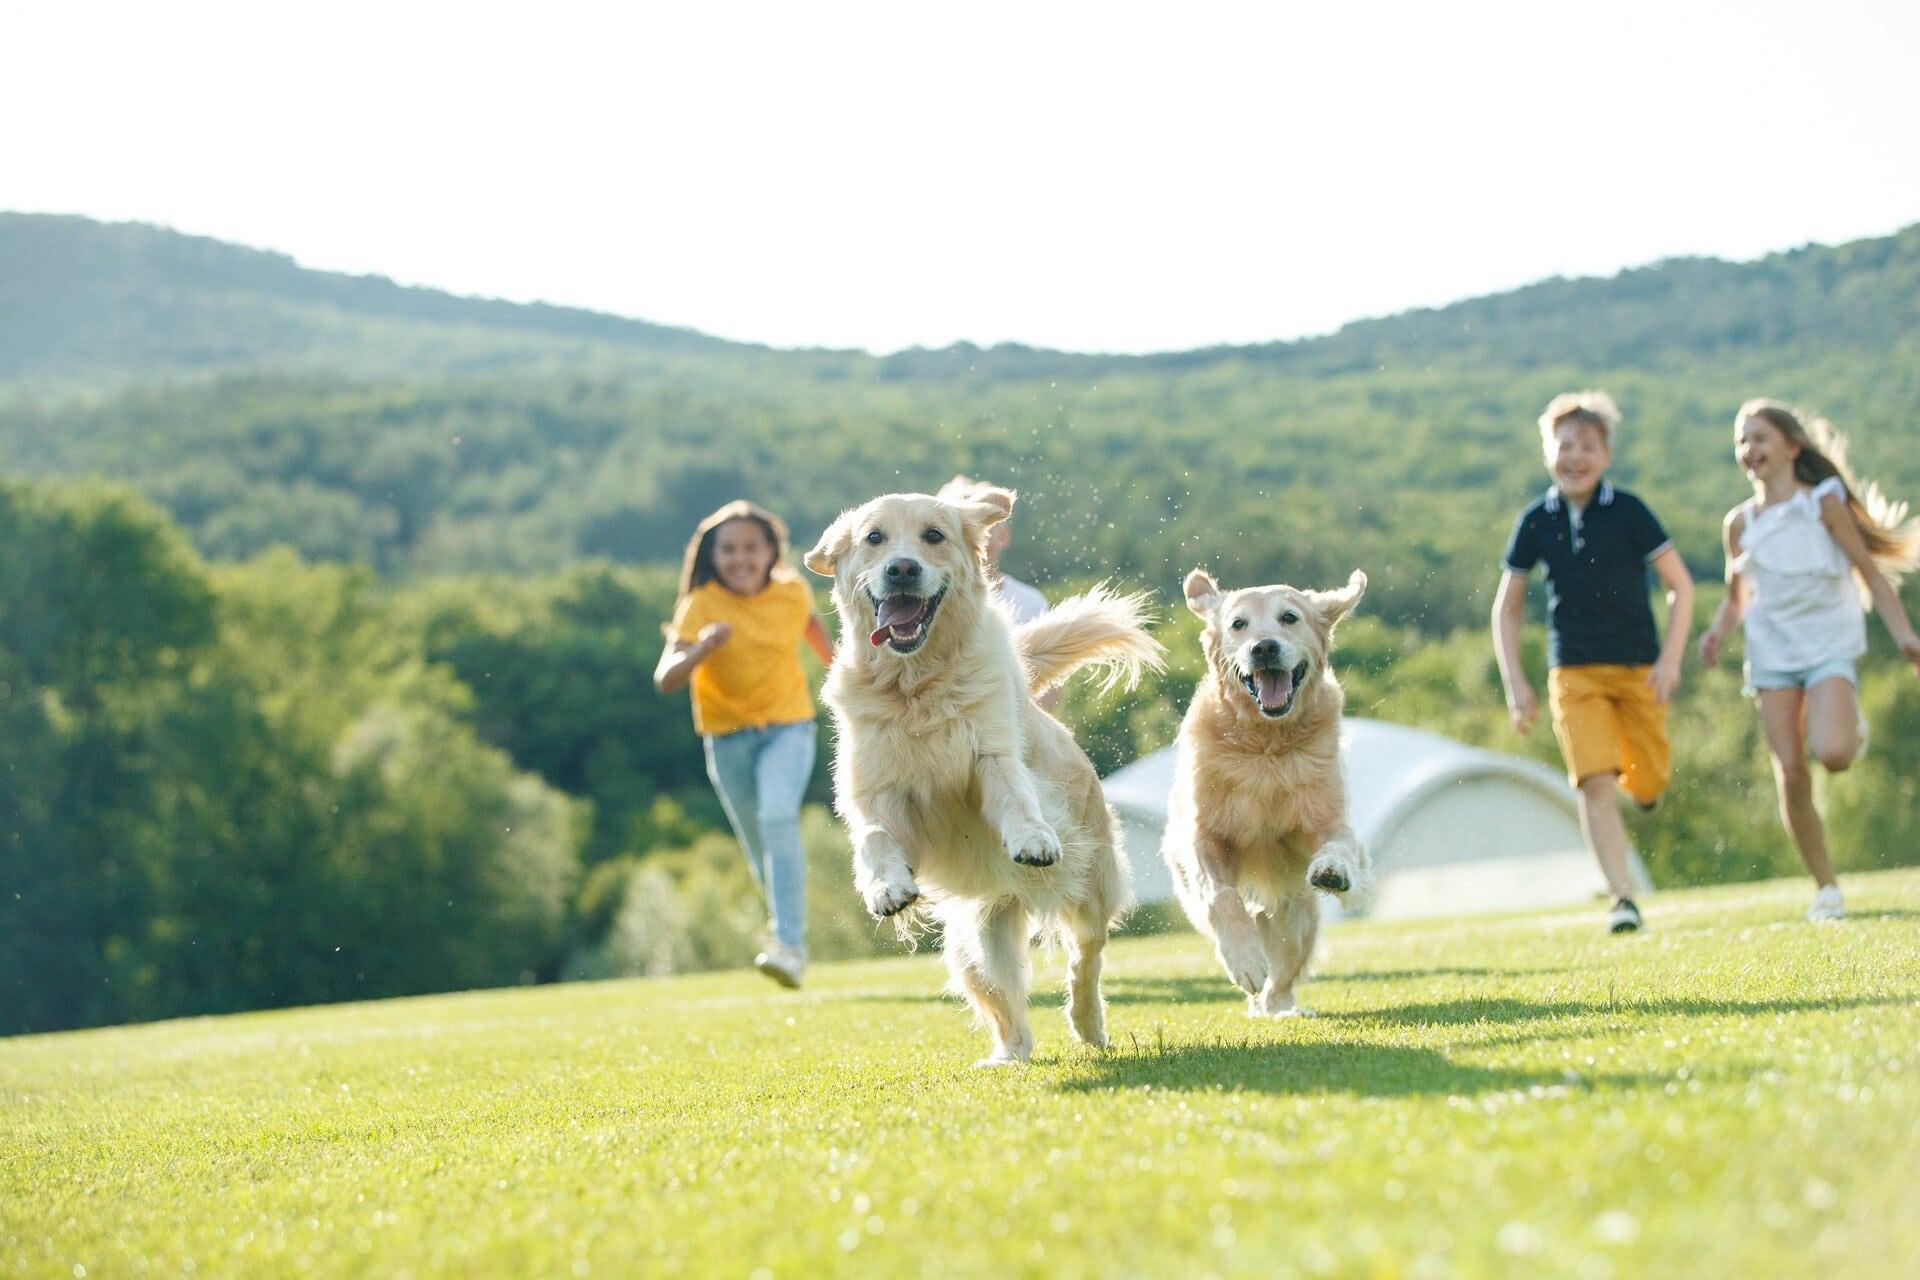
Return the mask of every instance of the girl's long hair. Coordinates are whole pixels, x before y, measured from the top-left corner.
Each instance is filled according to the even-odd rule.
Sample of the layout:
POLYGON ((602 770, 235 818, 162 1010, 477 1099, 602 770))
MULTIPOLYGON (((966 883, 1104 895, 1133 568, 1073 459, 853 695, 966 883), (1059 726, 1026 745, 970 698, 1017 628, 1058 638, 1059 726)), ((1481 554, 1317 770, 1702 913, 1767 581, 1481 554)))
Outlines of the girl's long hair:
POLYGON ((714 544, 720 527, 733 520, 746 519, 759 525, 773 548, 774 554, 769 573, 770 582, 781 576, 789 538, 787 527, 778 516, 747 500, 738 499, 724 505, 700 521, 685 549, 675 606, 699 587, 719 578, 713 560, 714 544))
MULTIPOLYGON (((1811 486, 1837 475, 1842 482, 1848 511, 1877 568, 1895 586, 1920 563, 1920 519, 1909 519, 1907 502, 1892 502, 1875 483, 1859 484, 1847 464, 1847 441, 1825 418, 1813 417, 1805 425, 1789 405, 1765 398, 1751 400, 1741 407, 1735 423, 1754 416, 1774 427, 1783 437, 1801 447, 1793 467, 1796 481, 1811 486)), ((1863 599, 1868 599, 1862 582, 1863 599)))

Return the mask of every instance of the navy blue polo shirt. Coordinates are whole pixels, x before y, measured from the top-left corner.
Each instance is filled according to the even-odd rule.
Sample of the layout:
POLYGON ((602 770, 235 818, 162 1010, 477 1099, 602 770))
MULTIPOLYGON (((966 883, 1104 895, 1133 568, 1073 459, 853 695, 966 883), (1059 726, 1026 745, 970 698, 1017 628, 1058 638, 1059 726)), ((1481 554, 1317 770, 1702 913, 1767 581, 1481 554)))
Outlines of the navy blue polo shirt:
POLYGON ((1649 599, 1648 564, 1673 544, 1655 516, 1636 496, 1603 480, 1583 512, 1576 514, 1555 486, 1519 515, 1503 558, 1506 570, 1524 575, 1544 560, 1548 595, 1550 666, 1595 664, 1649 665, 1659 657, 1658 636, 1649 599))

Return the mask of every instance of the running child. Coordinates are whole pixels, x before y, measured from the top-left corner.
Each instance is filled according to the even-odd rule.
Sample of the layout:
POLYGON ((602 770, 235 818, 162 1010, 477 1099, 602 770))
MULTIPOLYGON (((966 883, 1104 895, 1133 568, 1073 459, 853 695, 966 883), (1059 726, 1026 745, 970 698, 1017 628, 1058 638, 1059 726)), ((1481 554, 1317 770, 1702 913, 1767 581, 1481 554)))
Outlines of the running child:
POLYGON ((798 653, 803 640, 828 665, 833 650, 806 585, 786 564, 787 527, 771 513, 743 499, 727 504, 701 521, 686 548, 674 616, 665 630, 668 642, 653 675, 657 689, 668 694, 690 683, 695 729, 702 737, 708 774, 769 910, 771 939, 756 959, 757 968, 784 986, 798 987, 807 961, 805 934, 805 857, 798 824, 802 799, 813 769, 816 747, 815 709, 798 653))
POLYGON ((1821 418, 1806 422, 1780 402, 1757 398, 1740 407, 1735 426, 1735 459, 1753 486, 1754 496, 1728 512, 1723 524, 1727 593, 1714 619, 1699 641, 1700 657, 1711 666, 1734 628, 1744 625, 1746 691, 1754 697, 1772 760, 1782 820, 1817 888, 1806 919, 1826 922, 1844 917, 1844 902, 1828 856, 1822 819, 1814 806, 1808 754, 1832 773, 1848 769, 1867 748, 1867 725, 1859 710, 1856 659, 1866 650, 1865 603, 1876 606, 1896 647, 1920 676, 1920 643, 1897 594, 1897 582, 1920 561, 1920 521, 1906 519, 1907 506, 1889 502, 1875 485, 1859 486, 1846 466, 1844 440, 1821 418))
POLYGON ((1529 572, 1545 562, 1549 624, 1549 698, 1554 729, 1576 793, 1583 831, 1614 900, 1606 922, 1611 933, 1635 931, 1643 925, 1628 872, 1626 831, 1616 801, 1622 789, 1645 811, 1657 806, 1671 778, 1671 753, 1666 728, 1668 704, 1678 685, 1693 609, 1693 580, 1658 520, 1638 498, 1607 479, 1620 422, 1619 410, 1604 392, 1584 391, 1556 396, 1538 420, 1551 487, 1516 520, 1503 560, 1504 569, 1492 615, 1496 654, 1513 726, 1525 734, 1539 714, 1537 700, 1520 661, 1519 636, 1529 572), (1647 572, 1650 565, 1668 591, 1668 631, 1662 644, 1649 602, 1647 572))

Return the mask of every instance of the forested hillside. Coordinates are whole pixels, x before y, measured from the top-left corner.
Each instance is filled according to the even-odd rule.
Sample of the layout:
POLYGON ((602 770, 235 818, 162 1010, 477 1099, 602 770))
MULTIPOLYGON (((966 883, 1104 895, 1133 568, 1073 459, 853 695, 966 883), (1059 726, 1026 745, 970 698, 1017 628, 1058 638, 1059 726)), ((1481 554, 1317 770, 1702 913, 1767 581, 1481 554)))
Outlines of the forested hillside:
POLYGON ((84 218, 0 212, 0 379, 106 378, 298 365, 346 371, 433 371, 531 365, 541 358, 577 357, 598 347, 635 353, 724 352, 735 346, 691 331, 574 309, 456 297, 436 290, 403 287, 379 276, 358 277, 303 269, 286 256, 140 224, 101 224, 84 218))
MULTIPOLYGON (((613 317, 468 299, 299 269, 282 257, 148 228, 0 214, 0 796, 0 1031, 489 983, 739 963, 758 929, 752 892, 707 786, 684 702, 651 689, 675 559, 696 519, 729 498, 748 495, 785 514, 804 544, 844 505, 970 471, 1021 490, 1008 569, 1056 594, 1104 577, 1159 596, 1171 670, 1124 697, 1070 689, 1063 711, 1104 769, 1171 739, 1199 660, 1177 583, 1197 563, 1232 581, 1338 582, 1361 566, 1373 582, 1338 657, 1353 710, 1552 760, 1551 736, 1506 729, 1484 623, 1512 515, 1545 484, 1533 418, 1554 392, 1604 385, 1627 412, 1614 474, 1648 499, 1715 600, 1721 514, 1747 490, 1730 457, 1732 412, 1744 397, 1770 393, 1821 409, 1853 434, 1855 464, 1899 497, 1920 496, 1920 232, 1739 264, 1689 260, 1357 324, 1315 341, 1130 358, 961 347, 896 355, 768 351, 613 317)), ((1773 823, 1763 748, 1734 673, 1689 666, 1675 712, 1676 802, 1633 832, 1663 885, 1790 873, 1793 857, 1773 823)), ((1920 790, 1920 687, 1876 632, 1861 691, 1876 733, 1873 754, 1832 786, 1834 843, 1842 869, 1913 861, 1920 790)), ((823 811, 808 814, 816 954, 858 954, 880 945, 844 887, 846 848, 823 811)))
POLYGON ((1375 576, 1375 609, 1443 630, 1478 620, 1501 525, 1541 482, 1531 420, 1551 393, 1579 383, 1610 387, 1629 415, 1617 470, 1669 521, 1697 572, 1717 572, 1717 517, 1743 490, 1728 453, 1732 409, 1749 394, 1774 394, 1814 404, 1855 434, 1857 463, 1897 493, 1920 491, 1920 225, 1888 238, 1734 264, 1686 259, 1604 280, 1554 281, 1452 307, 1352 325, 1322 340, 1119 360, 1014 348, 906 353, 893 357, 751 349, 614 317, 472 300, 295 268, 284 258, 148 228, 17 216, 0 218, 0 346, 14 390, 0 399, 0 467, 31 475, 101 473, 152 494, 210 555, 235 558, 284 543, 313 558, 363 560, 390 577, 478 570, 544 573, 586 556, 642 563, 672 558, 698 515, 743 492, 779 508, 805 537, 842 507, 886 488, 931 486, 964 468, 1019 486, 1025 498, 1010 566, 1040 580, 1111 574, 1164 590, 1191 563, 1206 560, 1230 575, 1341 579, 1356 559, 1375 576), (55 380, 96 369, 91 396, 55 380))

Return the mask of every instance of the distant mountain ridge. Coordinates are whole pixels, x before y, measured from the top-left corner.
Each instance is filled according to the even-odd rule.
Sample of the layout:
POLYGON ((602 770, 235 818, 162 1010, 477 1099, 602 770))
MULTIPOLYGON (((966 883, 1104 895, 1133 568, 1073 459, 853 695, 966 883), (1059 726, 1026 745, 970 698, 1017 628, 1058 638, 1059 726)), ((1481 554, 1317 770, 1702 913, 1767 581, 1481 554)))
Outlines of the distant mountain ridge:
POLYGON ((857 369, 881 380, 1005 379, 1197 368, 1242 360, 1313 375, 1448 362, 1612 367, 1765 349, 1883 349, 1920 336, 1920 222, 1888 237, 1793 250, 1746 263, 1683 257, 1601 279, 1551 279, 1508 292, 1352 323, 1322 338, 1135 356, 1085 355, 1010 344, 911 350, 884 357, 825 350, 782 351, 589 310, 456 296, 442 291, 300 267, 288 256, 138 223, 107 224, 75 216, 0 213, 0 379, 126 377, 303 368, 382 376, 501 371, 599 361, 614 365, 710 358, 772 359, 797 367, 857 369))
POLYGON ((219 370, 274 365, 278 356, 297 356, 301 339, 349 364, 354 341, 342 342, 341 323, 358 320, 370 326, 362 338, 380 342, 392 324, 641 348, 670 353, 713 353, 754 348, 684 329, 575 308, 464 297, 429 288, 405 286, 378 275, 359 276, 302 268, 289 256, 141 223, 103 223, 75 216, 0 212, 0 377, 110 370, 138 373, 169 368, 219 370))
POLYGON ((1553 281, 1448 307, 1363 322, 1309 341, 1132 357, 1078 355, 1014 346, 897 353, 769 350, 586 312, 489 302, 301 269, 282 257, 144 227, 0 215, 0 474, 111 477, 159 500, 210 556, 234 560, 285 544, 314 559, 364 562, 397 579, 463 572, 546 573, 588 557, 671 564, 701 516, 745 494, 782 513, 796 530, 819 530, 849 503, 891 488, 934 488, 957 472, 989 476, 1023 492, 1010 572, 1045 582, 1113 576, 1166 584, 1203 560, 1244 581, 1340 582, 1358 564, 1370 574, 1369 612, 1439 630, 1480 623, 1500 524, 1543 483, 1533 419, 1552 394, 1578 384, 1607 386, 1629 415, 1619 479, 1647 497, 1698 571, 1719 577, 1719 516, 1745 493, 1728 455, 1730 415, 1750 395, 1776 395, 1826 412, 1854 436, 1854 462, 1900 498, 1920 494, 1920 225, 1888 237, 1735 264, 1688 258, 1602 280, 1553 281))

